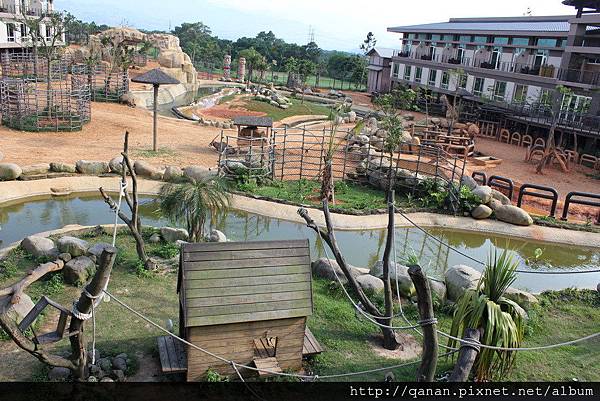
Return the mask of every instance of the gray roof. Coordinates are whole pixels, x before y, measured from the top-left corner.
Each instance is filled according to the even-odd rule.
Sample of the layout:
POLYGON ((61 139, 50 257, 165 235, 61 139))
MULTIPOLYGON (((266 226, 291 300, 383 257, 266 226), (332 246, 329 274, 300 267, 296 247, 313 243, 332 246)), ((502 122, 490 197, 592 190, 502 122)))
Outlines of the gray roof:
POLYGON ((131 79, 132 82, 147 84, 159 85, 180 84, 180 81, 172 77, 161 70, 157 68, 149 71, 148 72, 131 79))
POLYGON ((570 25, 567 19, 560 21, 553 20, 545 21, 534 21, 528 20, 520 21, 516 20, 510 21, 486 21, 483 19, 479 21, 454 21, 438 23, 433 23, 416 25, 402 26, 388 28, 388 31, 402 33, 406 32, 425 31, 429 32, 438 31, 443 32, 458 31, 462 32, 475 31, 494 31, 503 32, 507 31, 526 32, 553 32, 567 34, 570 29, 570 25))
POLYGON ((383 58, 387 58, 391 59, 392 58, 394 53, 394 49, 381 47, 375 47, 367 54, 371 56, 371 53, 376 52, 379 56, 383 58))
POLYGON ((239 126, 267 127, 273 127, 273 122, 272 118, 266 117, 242 116, 238 116, 240 117, 235 117, 233 121, 234 125, 239 126))

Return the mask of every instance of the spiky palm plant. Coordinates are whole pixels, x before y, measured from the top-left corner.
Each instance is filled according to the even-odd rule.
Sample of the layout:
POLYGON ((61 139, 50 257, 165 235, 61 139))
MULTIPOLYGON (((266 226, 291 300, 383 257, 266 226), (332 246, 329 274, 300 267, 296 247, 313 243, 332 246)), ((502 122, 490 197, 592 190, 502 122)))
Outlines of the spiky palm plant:
MULTIPOLYGON (((518 264, 506 250, 499 256, 496 249, 490 255, 484 272, 478 284, 477 288, 466 291, 458 301, 454 315, 450 334, 455 337, 461 337, 465 330, 469 328, 478 329, 481 334, 481 344, 506 348, 517 348, 522 345, 524 333, 524 320, 520 313, 521 309, 516 303, 504 297, 505 291, 516 281, 516 271, 518 264)), ((516 354, 514 351, 500 351, 482 348, 475 362, 474 368, 476 381, 489 381, 506 375, 513 366, 516 354)), ((459 345, 457 341, 450 340, 448 346, 453 347, 459 345)))
POLYGON ((214 217, 218 213, 223 211, 228 207, 229 199, 226 183, 223 179, 214 177, 215 178, 205 178, 198 180, 191 180, 180 183, 166 183, 161 189, 159 194, 160 208, 162 215, 177 223, 185 223, 189 234, 189 238, 191 242, 200 242, 203 237, 206 220, 209 213, 214 217))

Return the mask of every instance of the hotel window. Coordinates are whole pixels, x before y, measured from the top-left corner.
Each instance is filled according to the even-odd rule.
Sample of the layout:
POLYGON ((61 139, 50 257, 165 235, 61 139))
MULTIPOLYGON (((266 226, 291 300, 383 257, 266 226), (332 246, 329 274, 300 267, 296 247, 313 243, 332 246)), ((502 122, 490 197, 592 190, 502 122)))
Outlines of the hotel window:
POLYGON ((543 38, 538 38, 537 41, 536 45, 540 47, 545 47, 552 48, 557 47, 558 41, 557 39, 543 38))
POLYGON ((472 36, 462 35, 459 37, 459 41, 462 43, 470 43, 472 39, 472 36))
POLYGON ((20 29, 21 37, 24 38, 28 35, 27 26, 23 23, 20 24, 20 29))
POLYGON ((476 78, 475 78, 473 90, 473 94, 477 96, 481 96, 483 93, 484 84, 485 80, 486 79, 478 77, 476 78))
POLYGON ((15 42, 15 24, 11 23, 7 23, 9 24, 6 24, 7 30, 7 38, 8 42, 15 42))
POLYGON ((488 38, 489 37, 483 36, 475 36, 473 41, 476 43, 489 43, 488 38))
POLYGON ((515 84, 515 89, 513 97, 513 102, 516 103, 521 104, 526 103, 528 90, 528 86, 526 85, 521 85, 517 84, 516 86, 515 84))
POLYGON ((496 81, 494 88, 494 100, 501 101, 505 101, 507 83, 502 81, 496 81))
POLYGON ((442 74, 441 87, 442 89, 446 89, 446 91, 449 87, 449 79, 450 77, 448 72, 444 71, 442 74))
POLYGON ((529 38, 517 37, 513 38, 512 39, 512 45, 517 46, 529 46, 530 41, 529 38))
POLYGON ((460 74, 458 78, 458 88, 461 89, 466 89, 468 80, 468 75, 466 74, 460 74))
POLYGON ((412 68, 412 66, 405 66, 404 73, 404 80, 409 81, 411 80, 412 68))
POLYGON ((422 74, 423 70, 422 67, 416 67, 415 76, 414 82, 420 83, 422 79, 422 74))
POLYGON ((429 72, 429 74, 428 85, 433 86, 437 85, 436 84, 437 76, 437 70, 431 69, 429 72))
POLYGON ((45 28, 46 36, 47 40, 51 40, 52 38, 52 30, 50 26, 46 26, 45 28))
POLYGON ((509 38, 507 37, 494 37, 493 43, 495 44, 502 45, 507 45, 509 42, 509 38))
POLYGON ((442 36, 438 34, 434 34, 431 36, 431 40, 436 42, 442 40, 442 36))
POLYGON ((394 78, 398 78, 399 74, 399 69, 400 65, 396 63, 394 63, 393 66, 393 76, 394 78))

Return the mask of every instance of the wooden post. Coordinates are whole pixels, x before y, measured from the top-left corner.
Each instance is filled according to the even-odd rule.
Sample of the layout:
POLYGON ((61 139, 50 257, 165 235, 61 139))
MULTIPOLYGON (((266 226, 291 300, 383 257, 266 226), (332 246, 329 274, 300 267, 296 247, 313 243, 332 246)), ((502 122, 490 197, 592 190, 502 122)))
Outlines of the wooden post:
POLYGON ((434 317, 432 296, 429 281, 420 266, 410 266, 408 272, 415 286, 417 297, 417 304, 423 328, 423 346, 422 361, 417 373, 417 382, 433 382, 437 366, 438 352, 437 322, 434 317))
POLYGON ((157 127, 158 102, 159 85, 155 84, 153 87, 154 93, 153 118, 153 151, 156 152, 158 151, 157 127))
MULTIPOLYGON (((459 356, 453 371, 449 379, 450 382, 466 382, 468 378, 477 356, 480 350, 478 346, 462 343, 460 347, 459 356)), ((463 338, 466 341, 473 343, 478 343, 480 338, 480 331, 475 329, 467 329, 463 338)))
MULTIPOLYGON (((112 247, 106 247, 100 258, 98 269, 91 282, 87 286, 74 307, 78 311, 83 314, 89 314, 92 309, 92 304, 96 301, 89 296, 96 298, 100 296, 108 283, 117 252, 116 248, 112 247)), ((85 321, 73 316, 69 328, 69 333, 73 334, 70 339, 72 354, 72 359, 77 361, 76 369, 72 372, 76 380, 85 380, 87 377, 87 352, 84 333, 83 332, 83 325, 85 321)))

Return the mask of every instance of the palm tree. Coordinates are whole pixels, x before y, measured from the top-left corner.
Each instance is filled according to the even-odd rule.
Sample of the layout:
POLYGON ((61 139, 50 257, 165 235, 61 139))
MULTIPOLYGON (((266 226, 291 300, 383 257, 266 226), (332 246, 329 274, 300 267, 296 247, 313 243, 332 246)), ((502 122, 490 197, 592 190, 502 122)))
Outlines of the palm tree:
MULTIPOLYGON (((450 334, 455 337, 459 337, 467 329, 478 329, 481 334, 481 344, 505 348, 517 348, 522 345, 524 333, 524 320, 521 314, 522 309, 514 302, 504 297, 505 292, 516 279, 517 264, 505 249, 499 257, 496 250, 489 256, 485 270, 476 289, 467 290, 458 301, 453 320, 450 334)), ((514 363, 516 352, 512 351, 501 351, 483 348, 478 355, 474 366, 476 379, 481 382, 504 376, 509 372, 514 363)), ((459 345, 457 341, 450 340, 448 346, 453 347, 459 345)))
POLYGON ((191 179, 182 183, 166 183, 161 189, 159 194, 160 208, 161 213, 175 223, 185 223, 189 234, 189 240, 192 242, 199 242, 203 240, 204 228, 209 213, 213 216, 227 208, 229 203, 229 198, 226 186, 226 182, 220 178, 207 177, 199 180, 195 180, 191 179))

